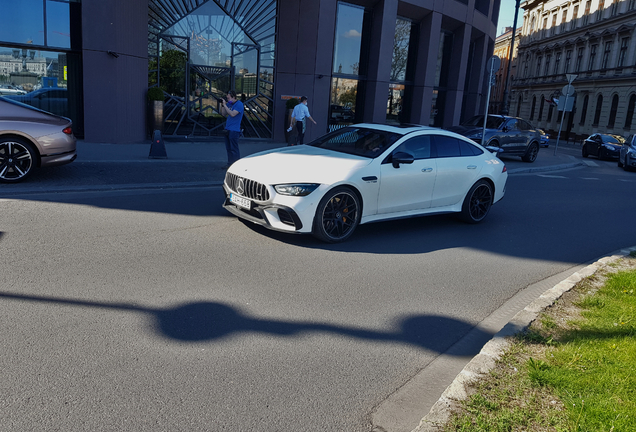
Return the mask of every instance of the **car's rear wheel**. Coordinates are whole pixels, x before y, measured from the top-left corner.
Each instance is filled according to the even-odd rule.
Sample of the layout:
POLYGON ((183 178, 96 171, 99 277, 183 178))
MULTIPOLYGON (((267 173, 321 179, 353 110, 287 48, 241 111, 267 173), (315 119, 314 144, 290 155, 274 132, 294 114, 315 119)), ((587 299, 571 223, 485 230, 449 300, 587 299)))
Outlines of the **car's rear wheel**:
POLYGON ((531 163, 535 161, 537 157, 539 150, 539 144, 535 142, 534 142, 529 145, 525 155, 521 157, 523 161, 531 163))
POLYGON ((32 145, 24 140, 19 138, 0 138, 0 182, 10 183, 21 181, 31 174, 36 165, 37 158, 37 154, 32 145))
POLYGON ((333 243, 344 241, 352 235, 359 222, 361 214, 361 210, 360 201, 356 193, 348 187, 337 187, 327 193, 320 202, 317 208, 312 232, 315 237, 326 242, 333 243))
POLYGON ((589 155, 588 151, 586 146, 584 145, 582 148, 582 156, 583 158, 587 158, 589 155))
MULTIPOLYGON (((623 165, 624 172, 625 171, 631 171, 632 169, 630 163, 630 159, 628 155, 626 155, 625 158, 625 162, 623 165)), ((619 160, 620 162, 620 159, 619 160)))
POLYGON ((620 154, 618 160, 618 162, 617 163, 619 168, 625 167, 623 166, 625 165, 621 162, 620 158, 620 154))
POLYGON ((461 218, 468 223, 479 223, 486 217, 489 212, 493 202, 493 188, 490 183, 484 180, 480 180, 472 186, 465 198, 462 207, 461 218))

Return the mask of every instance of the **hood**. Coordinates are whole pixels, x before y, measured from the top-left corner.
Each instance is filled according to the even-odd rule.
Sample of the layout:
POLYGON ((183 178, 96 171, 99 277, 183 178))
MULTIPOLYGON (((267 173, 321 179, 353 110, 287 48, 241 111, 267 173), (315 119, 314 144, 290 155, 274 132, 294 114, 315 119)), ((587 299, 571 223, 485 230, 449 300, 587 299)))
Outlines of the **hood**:
POLYGON ((356 156, 304 145, 299 145, 271 150, 254 154, 241 159, 232 165, 228 171, 239 176, 249 178, 264 184, 303 183, 333 183, 341 180, 346 177, 351 171, 368 165, 373 159, 356 156))

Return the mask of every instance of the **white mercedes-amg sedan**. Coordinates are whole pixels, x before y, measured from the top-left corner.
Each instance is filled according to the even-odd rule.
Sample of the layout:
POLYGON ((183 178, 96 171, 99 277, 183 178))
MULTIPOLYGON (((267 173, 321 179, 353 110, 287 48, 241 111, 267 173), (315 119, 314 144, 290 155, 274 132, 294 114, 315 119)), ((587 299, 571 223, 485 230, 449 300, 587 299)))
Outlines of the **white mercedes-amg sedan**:
POLYGON ((235 162, 227 171, 224 183, 226 198, 223 207, 238 217, 274 230, 293 233, 309 233, 326 242, 340 242, 350 237, 359 224, 402 218, 445 213, 459 213, 467 223, 479 223, 485 218, 494 204, 503 198, 508 174, 504 163, 489 150, 458 134, 436 128, 421 126, 392 126, 372 124, 357 124, 331 132, 306 145, 284 147, 251 155, 235 162))

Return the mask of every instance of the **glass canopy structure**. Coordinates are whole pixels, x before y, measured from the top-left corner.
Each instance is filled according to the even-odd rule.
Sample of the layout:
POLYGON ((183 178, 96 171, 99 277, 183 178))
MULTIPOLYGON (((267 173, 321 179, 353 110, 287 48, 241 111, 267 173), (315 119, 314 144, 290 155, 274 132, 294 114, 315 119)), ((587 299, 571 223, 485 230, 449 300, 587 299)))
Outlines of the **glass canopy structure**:
POLYGON ((275 53, 276 41, 276 0, 150 0, 148 25, 149 37, 149 83, 162 89, 166 97, 164 105, 164 135, 205 136, 219 135, 223 130, 225 120, 220 114, 220 99, 230 90, 234 90, 245 105, 243 126, 245 136, 265 138, 272 138, 275 53))

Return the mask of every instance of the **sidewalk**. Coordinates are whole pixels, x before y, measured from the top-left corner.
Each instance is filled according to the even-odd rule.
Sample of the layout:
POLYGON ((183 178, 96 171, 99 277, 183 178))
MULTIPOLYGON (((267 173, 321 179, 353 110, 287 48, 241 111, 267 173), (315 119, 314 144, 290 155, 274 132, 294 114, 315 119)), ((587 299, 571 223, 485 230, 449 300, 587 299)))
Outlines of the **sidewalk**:
MULTIPOLYGON (((78 141, 77 148, 78 157, 73 163, 62 166, 37 170, 31 176, 21 183, 0 185, 0 198, 14 195, 82 191, 191 187, 207 187, 221 185, 225 175, 226 153, 224 141, 219 139, 211 141, 168 141, 164 143, 167 155, 166 159, 150 159, 151 142, 132 144, 89 143, 82 140, 78 141)), ((520 157, 506 157, 502 159, 507 165, 509 174, 515 174, 566 169, 584 165, 583 160, 575 149, 574 144, 559 143, 559 151, 554 156, 554 147, 556 140, 552 140, 549 148, 541 148, 537 160, 533 163, 522 162, 520 157)), ((286 143, 279 143, 268 140, 244 139, 240 142, 241 155, 245 156, 262 151, 286 146, 286 143)))

